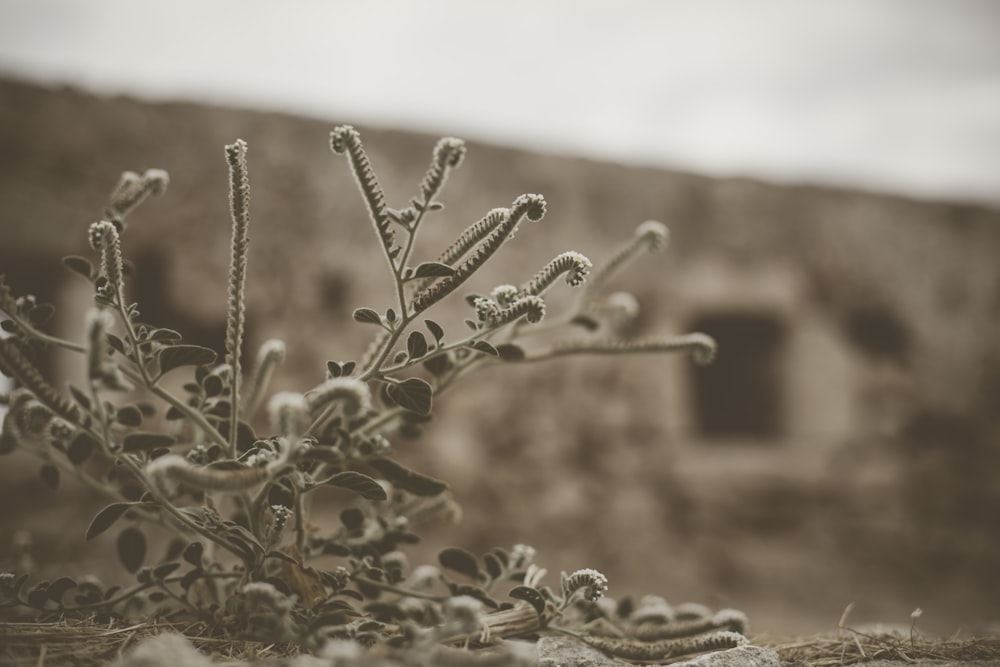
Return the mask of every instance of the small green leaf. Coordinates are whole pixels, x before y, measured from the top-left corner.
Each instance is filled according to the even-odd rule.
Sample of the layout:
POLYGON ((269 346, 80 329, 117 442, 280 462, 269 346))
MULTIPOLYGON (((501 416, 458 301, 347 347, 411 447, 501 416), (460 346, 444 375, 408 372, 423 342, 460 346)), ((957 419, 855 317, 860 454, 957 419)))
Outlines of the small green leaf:
POLYGON ((179 343, 182 339, 182 335, 178 332, 174 330, 165 328, 158 328, 152 330, 149 334, 149 340, 159 342, 165 344, 174 344, 179 343))
POLYGON ((356 508, 348 508, 340 511, 340 518, 343 525, 350 531, 358 530, 363 526, 364 520, 364 515, 360 509, 356 508))
POLYGON ((423 363, 424 368, 433 375, 440 376, 452 368, 453 364, 448 354, 439 354, 426 359, 423 363))
POLYGON ((185 574, 182 578, 179 583, 182 589, 186 591, 198 579, 202 577, 204 573, 202 569, 198 567, 196 567, 185 574))
POLYGON ((293 558, 284 552, 273 550, 265 554, 264 558, 271 558, 284 561, 294 565, 299 565, 298 561, 293 558))
POLYGON ((544 613, 546 604, 545 598, 540 592, 533 588, 521 585, 515 587, 509 591, 508 595, 512 598, 525 601, 532 605, 540 616, 544 613))
POLYGON ((594 318, 587 315, 577 315, 570 320, 570 323, 574 325, 579 326, 589 331, 596 331, 600 326, 600 322, 594 318))
POLYGON ((22 573, 15 579, 10 590, 12 597, 17 597, 22 589, 24 584, 29 577, 29 573, 22 573))
POLYGON ((68 388, 74 400, 83 408, 89 410, 91 402, 88 396, 79 388, 71 384, 67 384, 68 388))
POLYGON ((216 352, 208 348, 195 345, 177 345, 162 349, 158 354, 161 375, 182 366, 197 366, 213 364, 217 358, 216 352))
POLYGON ((401 489, 420 496, 433 496, 443 492, 448 488, 447 484, 441 481, 406 468, 392 459, 377 457, 368 461, 369 465, 381 474, 390 482, 401 489))
POLYGON ((491 344, 483 340, 478 340, 470 343, 470 347, 481 353, 499 357, 500 355, 499 351, 491 344))
POLYGON ((445 335, 443 328, 435 321, 428 319, 424 321, 425 326, 432 335, 437 343, 440 344, 445 335))
POLYGON ((175 443, 175 438, 169 435, 149 432, 137 432, 126 435, 123 441, 123 450, 127 453, 133 453, 141 451, 148 451, 163 447, 168 447, 175 443))
POLYGON ((446 264, 435 262, 424 262, 417 266, 414 272, 413 278, 448 277, 454 275, 456 269, 446 264))
POLYGON ((358 494, 367 500, 380 501, 387 500, 387 495, 383 487, 374 479, 361 473, 354 471, 344 471, 334 475, 325 482, 325 484, 350 490, 358 494))
POLYGON ((95 516, 87 530, 85 536, 86 541, 92 539, 106 530, 126 512, 134 503, 115 503, 105 507, 95 516))
POLYGON ((119 408, 115 416, 115 420, 122 425, 130 427, 137 427, 141 425, 143 418, 143 413, 137 406, 131 405, 127 405, 119 408))
POLYGON ((525 360, 526 356, 524 349, 515 344, 507 343, 496 346, 497 353, 502 360, 512 362, 525 360))
POLYGON ((382 325, 382 318, 376 311, 370 308, 358 308, 353 313, 353 319, 360 323, 367 323, 371 324, 382 325))
POLYGON ((155 567, 152 572, 153 578, 160 580, 164 579, 181 567, 181 564, 177 562, 166 562, 168 563, 163 563, 155 567))
POLYGON ((476 598, 487 606, 493 609, 499 609, 499 603, 491 597, 484 589, 477 586, 473 586, 462 584, 449 583, 448 587, 453 597, 456 596, 464 595, 476 598))
POLYGON ((323 555, 331 555, 344 557, 349 556, 353 553, 350 548, 333 541, 327 541, 323 543, 323 555))
POLYGON ((64 576, 49 583, 46 592, 49 598, 55 602, 60 603, 65 593, 77 586, 76 581, 71 578, 64 576))
POLYGON ((60 476, 59 469, 51 464, 45 464, 40 467, 39 473, 43 483, 51 489, 54 490, 58 487, 60 476))
POLYGON ((397 319, 397 314, 393 308, 389 307, 386 311, 385 318, 386 322, 390 323, 390 324, 394 323, 397 319))
POLYGON ((123 565, 130 573, 134 573, 141 567, 146 555, 147 545, 145 536, 138 528, 132 527, 127 527, 119 535, 117 541, 117 552, 119 559, 123 565))
POLYGON ((202 563, 202 556, 204 552, 204 545, 200 542, 192 542, 185 547, 182 556, 184 560, 196 567, 200 567, 202 563))
POLYGON ((72 255, 63 258, 62 261, 67 268, 89 280, 93 279, 94 271, 91 262, 86 258, 79 256, 72 255))
POLYGON ((432 405, 433 389, 429 383, 419 378, 410 378, 399 384, 388 385, 387 391, 396 404, 403 408, 419 414, 426 415, 431 412, 432 405))
POLYGON ((500 578, 503 572, 503 565, 498 557, 493 553, 486 553, 483 557, 483 562, 486 570, 491 580, 496 580, 500 578))
POLYGON ((43 608, 49 599, 47 591, 49 582, 45 581, 39 583, 30 589, 26 597, 28 605, 31 607, 39 609, 43 608))
POLYGON ((74 436, 67 449, 67 457, 72 464, 79 465, 88 459, 94 452, 99 447, 99 443, 95 437, 88 432, 81 430, 74 436))
POLYGON ((341 366, 338 362, 334 361, 327 361, 327 373, 330 378, 338 378, 343 375, 343 371, 341 366))
POLYGON ((424 356, 428 351, 427 341, 422 333, 418 331, 412 331, 409 335, 407 341, 407 349, 410 359, 417 359, 424 356))
POLYGON ((473 579, 479 578, 480 571, 476 557, 469 551, 456 547, 450 547, 441 551, 438 556, 439 563, 444 567, 458 572, 473 579))
POLYGON ((107 335, 109 346, 116 351, 121 354, 125 354, 126 346, 123 340, 119 337, 113 334, 108 333, 107 335))
POLYGON ((170 540, 167 546, 164 557, 161 560, 161 562, 173 561, 182 554, 183 551, 187 544, 184 540, 179 537, 175 537, 170 540))
MULTIPOLYGON (((237 420, 236 442, 238 452, 244 453, 251 448, 258 439, 253 429, 250 424, 243 420, 237 420)), ((206 413, 209 414, 228 417, 230 413, 228 401, 219 403, 206 413)), ((231 421, 225 420, 218 424, 217 429, 221 436, 228 441, 231 421)))
POLYGON ((217 375, 213 374, 206 377, 203 383, 204 392, 207 397, 215 397, 222 393, 225 387, 222 379, 217 375))

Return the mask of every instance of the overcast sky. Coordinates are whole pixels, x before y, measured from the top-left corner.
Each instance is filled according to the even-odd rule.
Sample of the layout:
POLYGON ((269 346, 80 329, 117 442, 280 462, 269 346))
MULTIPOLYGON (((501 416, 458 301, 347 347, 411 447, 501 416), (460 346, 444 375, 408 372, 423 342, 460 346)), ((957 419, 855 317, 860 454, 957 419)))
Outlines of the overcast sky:
POLYGON ((187 99, 303 113, 336 121, 416 129, 545 150, 705 172, 859 186, 919 195, 1000 202, 1000 2, 989 0, 502 0, 286 0, 266 3, 249 0, 0 0, 0 73, 30 80, 67 83, 103 93, 124 93, 150 99, 187 99))

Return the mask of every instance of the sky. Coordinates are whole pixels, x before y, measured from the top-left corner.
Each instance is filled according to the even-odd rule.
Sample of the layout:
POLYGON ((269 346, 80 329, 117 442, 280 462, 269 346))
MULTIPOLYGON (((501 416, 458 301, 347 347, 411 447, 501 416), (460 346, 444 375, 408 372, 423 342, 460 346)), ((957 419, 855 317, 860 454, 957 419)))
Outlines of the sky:
POLYGON ((521 0, 284 0, 280 3, 249 0, 0 0, 0 75, 31 81, 68 84, 104 94, 125 94, 151 100, 188 100, 298 113, 343 122, 425 131, 545 151, 720 175, 740 175, 784 182, 811 182, 894 192, 921 197, 1000 203, 1000 3, 993 0, 521 0))

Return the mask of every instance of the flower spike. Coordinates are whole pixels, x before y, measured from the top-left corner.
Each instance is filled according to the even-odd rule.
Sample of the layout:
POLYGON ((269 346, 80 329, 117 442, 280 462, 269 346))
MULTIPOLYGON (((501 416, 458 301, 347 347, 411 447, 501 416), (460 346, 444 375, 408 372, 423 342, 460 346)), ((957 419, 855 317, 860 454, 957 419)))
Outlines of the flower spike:
MULTIPOLYGON (((227 359, 232 371, 230 386, 231 406, 239 406, 239 390, 241 367, 241 354, 245 322, 245 310, 244 295, 248 249, 249 203, 249 181, 246 157, 247 145, 241 138, 225 148, 230 171, 230 201, 233 227, 228 292, 228 303, 226 337, 226 347, 227 359)), ((236 412, 234 408, 229 443, 231 454, 236 452, 236 412)))
POLYGON ((107 281, 100 289, 101 294, 110 299, 113 303, 122 304, 124 297, 123 260, 121 252, 120 237, 117 227, 111 221, 101 221, 91 224, 89 232, 89 239, 91 247, 101 253, 101 275, 107 281))
POLYGON ((361 141, 360 135, 351 125, 344 125, 336 128, 331 132, 330 145, 334 153, 347 155, 356 181, 364 197, 386 258, 391 268, 395 271, 394 259, 400 250, 395 243, 395 235, 391 227, 391 221, 382 188, 377 179, 371 166, 370 161, 361 141))
POLYGON ((412 303, 414 313, 424 310, 454 290, 480 268, 499 248, 507 240, 512 237, 522 219, 526 217, 530 220, 538 222, 545 214, 545 199, 539 194, 526 194, 515 198, 508 216, 485 236, 472 255, 459 265, 453 275, 443 279, 424 289, 415 296, 412 303))
POLYGON ((575 287, 583 283, 593 265, 584 255, 574 251, 569 251, 561 254, 552 260, 522 288, 521 292, 527 295, 540 295, 553 284, 559 276, 565 274, 566 284, 575 287))
POLYGON ((426 204, 430 204, 434 198, 443 186, 451 169, 457 168, 461 163, 465 155, 466 149, 465 144, 462 140, 452 137, 446 137, 439 140, 434 150, 431 164, 420 185, 420 190, 426 204))
POLYGON ((699 365, 708 365, 714 360, 717 348, 715 341, 708 335, 701 333, 693 333, 659 339, 648 339, 629 341, 607 340, 580 341, 559 343, 547 352, 538 355, 531 360, 574 354, 630 354, 650 352, 690 352, 695 363, 699 365))

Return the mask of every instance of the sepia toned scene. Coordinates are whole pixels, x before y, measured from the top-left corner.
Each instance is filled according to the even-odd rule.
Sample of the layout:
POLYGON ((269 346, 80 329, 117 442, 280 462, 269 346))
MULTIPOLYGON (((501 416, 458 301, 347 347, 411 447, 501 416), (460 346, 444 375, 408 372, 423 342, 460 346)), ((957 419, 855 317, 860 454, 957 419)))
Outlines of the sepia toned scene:
MULTIPOLYGON (((716 108, 756 81, 680 47, 706 70, 689 74, 707 90, 666 84, 686 65, 657 66, 669 47, 620 54, 636 21, 620 21, 583 98, 572 93, 591 57, 557 50, 588 22, 575 18, 533 47, 514 39, 508 64, 531 82, 530 48, 565 102, 473 81, 469 71, 435 60, 444 82, 426 95, 453 100, 454 122, 418 100, 408 121, 388 93, 299 104, 290 84, 253 98, 234 72, 231 91, 175 62, 129 88, 126 73, 84 58, 74 68, 25 49, 0 50, 0 284, 4 292, 4 441, 0 480, 0 574, 10 575, 0 614, 11 644, 0 653, 3 664, 164 664, 128 653, 166 627, 199 638, 198 655, 174 659, 305 665, 542 664, 663 664, 690 657, 647 640, 595 631, 597 619, 620 630, 642 627, 637 615, 663 603, 666 626, 700 604, 714 639, 740 634, 738 642, 690 651, 708 659, 741 650, 730 664, 851 664, 873 659, 996 662, 1000 616, 1000 135, 1000 15, 990 3, 928 1, 826 9, 828 23, 785 4, 790 55, 808 33, 856 37, 867 60, 817 48, 845 68, 815 67, 866 102, 839 115, 808 85, 795 105, 759 79, 761 98, 801 121, 755 158, 750 140, 723 151, 727 137, 775 130, 744 106, 744 126, 716 108), (270 493, 258 519, 239 503, 243 487, 171 488, 155 478, 176 457, 211 470, 268 470, 264 489, 289 483, 288 527, 255 557, 220 558, 215 569, 189 546, 225 524, 198 523, 193 532, 155 502, 221 513, 250 534, 285 511, 284 495, 270 493), (527 192, 544 196, 544 219, 529 218, 453 293, 421 311, 420 287, 447 284, 466 269, 459 259, 405 285, 387 272, 399 257, 428 262, 492 209, 517 210, 527 192), (143 324, 179 332, 185 345, 212 350, 212 362, 168 373, 163 353, 140 371, 124 320, 113 320, 103 355, 123 365, 127 385, 151 371, 159 381, 124 392, 92 366, 94 314, 134 304, 143 324), (370 388, 369 416, 345 403, 329 426, 296 433, 310 449, 336 449, 338 459, 296 459, 270 396, 344 386, 351 376, 370 388), (547 262, 571 250, 594 268, 579 286, 561 276, 544 295, 545 319, 509 325, 481 314, 498 285, 526 285, 547 262), (69 601, 90 577, 106 602, 173 562, 240 578, 202 595, 195 575, 170 596, 184 598, 182 612, 157 599, 121 608, 69 601), (285 344, 259 411, 238 418, 194 404, 175 422, 159 392, 212 398, 211 375, 225 396, 241 366, 245 394, 270 340, 285 344), (76 658, 24 626, 84 622, 122 629, 149 622, 159 628, 109 652, 76 658), (480 330, 488 350, 468 378, 410 362, 431 352, 406 338, 429 318, 446 332, 443 345, 480 330), (424 563, 484 593, 442 587, 438 626, 396 601, 424 563), (233 358, 234 229, 239 229, 239 169, 249 172, 249 226, 237 351, 233 358), (645 115, 686 128, 673 145, 670 135, 620 139, 614 150, 587 139, 591 117, 643 133, 645 115), (237 607, 255 586, 270 586, 292 609, 277 634, 237 607), (146 175, 169 173, 169 183, 127 212, 110 197, 125 171, 146 175), (398 242, 421 236, 393 256, 356 157, 356 135, 379 183, 398 242), (431 208, 418 200, 450 134, 466 140, 431 208), (940 134, 906 152, 892 142, 934 126, 918 102, 950 95, 940 134), (670 233, 605 277, 600 267, 654 226, 661 222, 670 233), (108 296, 108 259, 94 223, 120 239, 124 291, 108 296), (65 444, 30 438, 29 398, 44 417, 69 423, 65 444), (409 499, 434 505, 435 517, 409 516, 405 536, 391 532, 386 512, 409 499), (470 595, 484 605, 470 629, 433 634, 470 595), (322 471, 359 475, 311 497, 307 522, 297 504, 322 471), (629 102, 612 67, 643 68, 645 96, 629 102), (526 608, 534 624, 515 632, 484 617, 526 608), (448 486, 427 494, 387 468, 389 462, 448 486), (682 106, 725 125, 702 141, 682 106), (240 457, 194 460, 214 440, 232 442, 240 457), (627 102, 584 108, 580 100, 601 94, 600 78, 627 102), (332 610, 339 567, 358 596, 332 610), (597 275, 607 279, 591 311, 574 311, 597 275), (95 536, 94 516, 114 502, 129 503, 95 536), (433 390, 433 405, 402 391, 412 376, 433 390), (381 542, 363 542, 362 515, 389 533, 381 542), (429 651, 416 636, 467 650, 463 657, 429 651), (155 446, 128 449, 130 434, 168 435, 155 446), (370 364, 381 326, 393 338, 379 364, 370 364), (511 340, 574 312, 565 329, 511 340), (566 341, 597 346, 590 354, 550 354, 566 341), (650 340, 681 341, 675 354, 641 348, 650 340), (102 442, 77 461, 80 431, 102 442), (885 105, 891 83, 913 115, 885 105), (241 641, 238 653, 212 653, 221 637, 241 641), (698 364, 701 340, 715 341, 712 364, 698 364), (516 567, 519 544, 533 548, 533 566, 516 567), (237 449, 230 431, 245 421, 251 437, 237 449), (521 118, 564 116, 546 131, 521 118), (598 657, 575 657, 572 633, 598 657), (109 421, 145 401, 159 407, 109 421), (411 328, 394 332, 389 307, 411 328), (381 373, 401 366, 401 385, 381 373), (67 256, 88 259, 84 276, 67 256), (72 345, 31 338, 36 330, 72 345), (802 159, 812 139, 820 158, 802 159)), ((725 16, 762 38, 761 17, 718 1, 711 16, 673 4, 633 2, 629 11, 704 29, 703 41, 740 32, 725 16)), ((428 3, 423 31, 480 27, 508 12, 428 3)), ((334 3, 359 28, 418 18, 394 2, 369 15, 353 3, 334 3)), ((569 2, 509 8, 554 31, 569 2)), ((314 83, 327 90, 366 65, 361 53, 314 83)), ((30 29, 47 21, 16 1, 1 11, 30 29)), ((265 49, 251 21, 246 44, 219 34, 228 49, 265 49)), ((388 50, 405 59, 399 28, 385 27, 388 50)), ((582 3, 592 22, 610 16, 604 2, 582 3)), ((329 17, 311 3, 302 3, 303 20, 329 17)), ((736 64, 739 42, 717 57, 736 64)), ((393 60, 401 91, 409 70, 393 60)), ((762 72, 794 67, 766 59, 762 72)))

